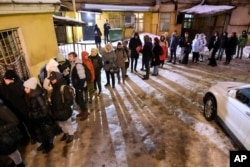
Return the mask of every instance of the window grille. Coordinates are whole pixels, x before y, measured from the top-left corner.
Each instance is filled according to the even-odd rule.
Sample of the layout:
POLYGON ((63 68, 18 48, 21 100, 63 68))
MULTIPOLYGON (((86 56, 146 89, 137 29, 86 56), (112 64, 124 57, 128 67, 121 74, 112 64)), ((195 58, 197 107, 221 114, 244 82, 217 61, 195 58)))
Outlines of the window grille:
POLYGON ((22 79, 26 79, 30 76, 29 71, 27 67, 26 62, 24 57, 24 53, 22 47, 20 39, 18 32, 18 29, 10 29, 6 30, 0 30, 0 74, 2 77, 7 69, 11 69, 15 70, 20 77, 22 79))

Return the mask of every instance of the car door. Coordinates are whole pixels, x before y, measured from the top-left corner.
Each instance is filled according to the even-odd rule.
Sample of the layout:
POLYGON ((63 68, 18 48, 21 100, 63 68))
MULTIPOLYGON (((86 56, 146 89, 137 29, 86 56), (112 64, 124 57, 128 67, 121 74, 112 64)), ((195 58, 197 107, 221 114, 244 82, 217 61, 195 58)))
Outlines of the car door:
POLYGON ((230 94, 229 92, 228 97, 226 104, 226 113, 227 113, 223 120, 226 125, 231 131, 238 140, 243 144, 244 144, 250 130, 250 109, 246 103, 245 104, 243 99, 242 101, 242 97, 244 94, 244 90, 238 91, 240 90, 236 90, 234 95, 230 94))

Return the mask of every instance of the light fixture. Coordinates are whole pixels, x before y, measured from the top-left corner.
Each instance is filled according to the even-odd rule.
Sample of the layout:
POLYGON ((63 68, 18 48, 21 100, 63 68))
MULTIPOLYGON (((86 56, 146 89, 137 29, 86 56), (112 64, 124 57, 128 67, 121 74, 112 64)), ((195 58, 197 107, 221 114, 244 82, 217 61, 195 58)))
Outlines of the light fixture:
POLYGON ((82 4, 81 7, 82 10, 99 10, 97 9, 104 11, 135 11, 144 12, 151 11, 149 10, 153 7, 147 6, 136 6, 120 5, 113 5, 97 4, 82 4))

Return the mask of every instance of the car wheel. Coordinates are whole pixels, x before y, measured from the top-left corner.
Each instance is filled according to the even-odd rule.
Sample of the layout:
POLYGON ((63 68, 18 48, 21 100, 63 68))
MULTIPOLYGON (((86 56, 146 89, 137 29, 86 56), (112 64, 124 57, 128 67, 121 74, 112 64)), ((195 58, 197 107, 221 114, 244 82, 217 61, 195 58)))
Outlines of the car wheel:
POLYGON ((217 109, 216 101, 214 97, 211 95, 207 95, 205 96, 204 105, 204 113, 203 111, 204 116, 206 119, 206 120, 210 121, 214 119, 216 115, 217 109))

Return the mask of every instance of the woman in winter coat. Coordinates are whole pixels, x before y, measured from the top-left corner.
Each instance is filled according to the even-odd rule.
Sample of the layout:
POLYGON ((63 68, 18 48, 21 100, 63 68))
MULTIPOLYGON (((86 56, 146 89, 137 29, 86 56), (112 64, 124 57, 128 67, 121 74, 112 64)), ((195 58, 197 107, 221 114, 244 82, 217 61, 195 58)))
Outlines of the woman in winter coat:
POLYGON ((128 47, 128 41, 124 40, 122 43, 124 51, 126 52, 127 56, 126 60, 125 61, 125 77, 128 77, 127 72, 128 67, 129 69, 130 57, 130 51, 128 47))
POLYGON ((49 107, 46 101, 46 100, 43 89, 37 84, 37 78, 33 77, 32 77, 27 80, 23 84, 25 88, 24 89, 26 94, 26 98, 29 108, 29 117, 30 123, 33 127, 35 132, 35 136, 37 141, 43 143, 38 147, 37 151, 43 151, 43 153, 47 153, 51 151, 54 147, 53 140, 56 134, 56 127, 57 127, 55 123, 52 119, 49 114, 49 107))
POLYGON ((19 123, 18 119, 12 112, 9 108, 7 108, 1 101, 0 106, 0 155, 8 156, 13 161, 11 165, 14 166, 19 167, 23 167, 25 166, 23 162, 22 158, 19 151, 18 152, 18 147, 21 142, 21 140, 23 136, 21 132, 17 127, 18 123, 19 123))
POLYGON ((146 70, 146 73, 142 79, 144 80, 148 80, 149 78, 150 64, 149 66, 150 61, 152 58, 152 47, 153 49, 152 43, 149 36, 147 35, 145 35, 144 38, 144 45, 142 50, 143 62, 145 66, 146 70))
POLYGON ((117 57, 113 49, 111 44, 110 43, 106 44, 105 49, 105 50, 102 55, 103 62, 104 66, 103 66, 106 73, 107 84, 106 82, 105 86, 109 86, 110 84, 110 77, 111 75, 112 84, 112 88, 115 88, 115 81, 114 72, 112 71, 110 71, 110 67, 115 66, 113 67, 117 67, 117 57))
POLYGON ((117 47, 115 50, 115 53, 117 57, 117 64, 119 68, 119 71, 117 73, 118 81, 119 85, 121 80, 120 75, 120 71, 121 69, 122 77, 123 85, 125 82, 125 62, 127 58, 128 57, 126 52, 123 47, 121 42, 118 42, 117 47))
POLYGON ((98 88, 98 95, 100 95, 102 91, 101 80, 101 70, 103 67, 102 57, 100 57, 98 53, 98 49, 96 48, 92 48, 91 51, 91 53, 89 57, 93 65, 94 69, 95 76, 94 83, 94 90, 97 90, 97 86, 98 88))
POLYGON ((142 43, 139 37, 139 34, 136 32, 135 31, 134 37, 130 39, 129 45, 129 49, 131 50, 130 60, 131 58, 131 72, 133 72, 133 69, 136 73, 137 71, 137 61, 139 57, 139 52, 137 51, 137 47, 140 46, 142 46, 142 43))
POLYGON ((161 35, 160 38, 160 46, 162 47, 163 51, 163 52, 160 56, 160 67, 162 68, 166 59, 168 58, 168 44, 164 35, 161 35))
POLYGON ((85 93, 85 97, 86 101, 85 102, 93 103, 92 102, 92 100, 94 92, 94 88, 95 72, 94 67, 92 62, 89 58, 89 53, 85 51, 84 50, 81 54, 82 58, 82 62, 89 70, 91 74, 91 78, 88 82, 87 80, 87 89, 85 93))
POLYGON ((215 60, 215 55, 219 48, 220 43, 219 34, 220 33, 216 32, 215 31, 214 36, 211 37, 208 47, 208 48, 211 53, 212 51, 210 60, 208 64, 208 65, 215 66, 217 66, 216 59, 215 60))
POLYGON ((163 50, 159 43, 161 42, 159 40, 156 36, 154 39, 154 44, 153 49, 152 51, 153 55, 151 63, 151 67, 153 67, 153 74, 151 75, 156 76, 158 75, 158 67, 160 64, 160 56, 163 52, 163 50))
POLYGON ((95 43, 97 48, 101 48, 101 38, 102 34, 100 30, 100 29, 96 23, 94 29, 95 43))
POLYGON ((200 50, 202 47, 202 42, 200 38, 200 36, 201 35, 197 34, 196 33, 195 38, 192 42, 192 55, 193 53, 192 62, 193 62, 197 63, 200 56, 199 54, 200 50))
POLYGON ((73 89, 70 88, 67 84, 66 80, 64 79, 62 74, 58 72, 51 72, 50 76, 48 77, 53 87, 51 97, 51 110, 52 116, 61 128, 64 134, 60 141, 62 141, 66 140, 66 143, 69 143, 73 141, 74 136, 74 132, 75 132, 71 121, 71 117, 73 112, 72 108, 74 98, 73 89))
POLYGON ((229 64, 234 54, 235 54, 238 41, 236 33, 237 32, 233 32, 229 38, 226 45, 226 52, 225 50, 226 56, 226 60, 224 64, 227 64, 225 65, 229 64))

